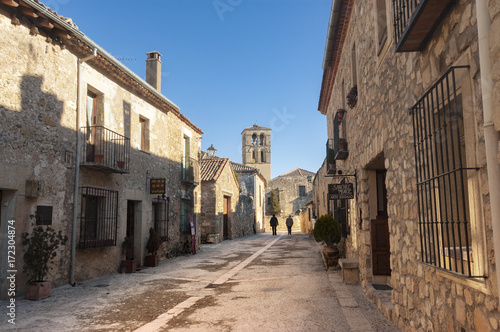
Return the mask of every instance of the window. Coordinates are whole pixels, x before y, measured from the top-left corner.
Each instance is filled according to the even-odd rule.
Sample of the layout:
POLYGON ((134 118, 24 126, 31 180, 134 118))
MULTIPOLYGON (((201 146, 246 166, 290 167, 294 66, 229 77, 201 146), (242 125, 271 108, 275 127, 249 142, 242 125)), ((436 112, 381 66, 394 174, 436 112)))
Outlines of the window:
POLYGON ((103 247, 116 245, 118 192, 102 189, 87 187, 82 187, 81 192, 80 234, 80 240, 79 245, 80 249, 103 247))
POLYGON ((189 136, 185 135, 183 137, 183 150, 182 171, 182 179, 186 181, 190 181, 193 182, 194 180, 193 166, 191 160, 190 156, 191 140, 189 136))
POLYGON ((260 157, 261 161, 262 162, 266 162, 266 156, 265 156, 266 154, 264 150, 262 150, 260 151, 261 159, 260 157))
POLYGON ((471 216, 470 210, 469 183, 473 176, 472 168, 467 168, 466 144, 464 122, 464 111, 462 101, 462 90, 460 86, 460 81, 465 75, 459 73, 467 72, 466 67, 453 67, 412 107, 414 133, 418 200, 421 253, 421 258, 423 262, 448 270, 470 276, 474 276, 472 261, 472 239, 471 216))
POLYGON ((306 187, 304 186, 299 186, 299 197, 305 197, 306 195, 306 187))
POLYGON ((259 145, 261 146, 265 145, 265 136, 264 134, 260 134, 259 139, 259 145))
POLYGON ((253 162, 257 162, 256 152, 254 149, 252 152, 252 156, 253 162))
POLYGON ((142 151, 149 152, 150 147, 149 144, 149 120, 143 117, 139 117, 139 128, 140 144, 140 148, 142 151))
POLYGON ((53 207, 51 206, 37 206, 36 215, 36 224, 37 226, 42 225, 52 225, 52 215, 53 207))
POLYGON ((181 222, 180 229, 182 233, 188 233, 190 230, 189 219, 188 221, 189 215, 189 201, 187 200, 181 200, 181 222))
POLYGON ((168 210, 169 208, 168 203, 168 199, 157 198, 159 199, 153 199, 152 208, 152 219, 153 227, 160 237, 161 241, 166 241, 168 238, 168 210))
POLYGON ((386 4, 386 0, 376 0, 377 4, 376 11, 377 33, 378 37, 378 52, 379 54, 387 38, 387 19, 386 4))
POLYGON ((93 92, 87 91, 86 116, 86 120, 87 132, 86 139, 89 144, 94 144, 95 140, 95 133, 93 127, 97 125, 97 97, 93 92))

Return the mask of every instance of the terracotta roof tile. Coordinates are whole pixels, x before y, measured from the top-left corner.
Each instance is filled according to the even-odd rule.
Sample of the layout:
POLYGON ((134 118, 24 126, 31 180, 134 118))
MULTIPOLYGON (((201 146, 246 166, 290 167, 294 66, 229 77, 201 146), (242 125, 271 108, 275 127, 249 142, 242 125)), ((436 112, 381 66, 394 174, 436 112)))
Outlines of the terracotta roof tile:
POLYGON ((219 177, 221 175, 222 171, 226 165, 230 163, 229 158, 210 158, 206 159, 202 159, 200 165, 200 171, 201 181, 216 181, 219 177))

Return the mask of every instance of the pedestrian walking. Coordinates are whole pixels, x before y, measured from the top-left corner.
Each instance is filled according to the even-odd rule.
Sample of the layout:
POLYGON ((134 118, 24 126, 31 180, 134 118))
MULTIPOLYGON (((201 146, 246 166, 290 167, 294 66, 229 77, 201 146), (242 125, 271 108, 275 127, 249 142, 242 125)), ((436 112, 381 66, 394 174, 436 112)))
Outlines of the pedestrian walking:
POLYGON ((270 224, 272 228, 273 234, 273 235, 277 235, 277 227, 279 223, 278 224, 278 220, 277 218, 273 213, 272 219, 271 217, 270 224))
POLYGON ((291 215, 290 214, 286 220, 286 225, 288 229, 288 235, 291 235, 291 231, 293 224, 293 219, 291 215))

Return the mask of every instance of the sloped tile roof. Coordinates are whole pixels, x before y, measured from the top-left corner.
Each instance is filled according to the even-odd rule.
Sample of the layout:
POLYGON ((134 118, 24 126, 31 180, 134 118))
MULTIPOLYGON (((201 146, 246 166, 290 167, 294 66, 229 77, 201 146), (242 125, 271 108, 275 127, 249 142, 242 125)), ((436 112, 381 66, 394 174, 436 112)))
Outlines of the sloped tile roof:
POLYGON ((256 124, 253 125, 253 126, 245 128, 243 131, 248 130, 267 130, 271 131, 271 129, 266 127, 260 126, 256 124))
POLYGON ((289 172, 288 172, 278 176, 281 177, 287 177, 304 176, 313 176, 316 174, 314 173, 303 169, 297 168, 293 170, 289 172))
POLYGON ((235 172, 258 172, 258 169, 253 167, 248 166, 240 163, 232 162, 231 160, 231 164, 235 172))
POLYGON ((209 158, 205 159, 202 159, 200 165, 200 171, 201 181, 217 181, 223 170, 226 165, 230 163, 229 158, 209 158))

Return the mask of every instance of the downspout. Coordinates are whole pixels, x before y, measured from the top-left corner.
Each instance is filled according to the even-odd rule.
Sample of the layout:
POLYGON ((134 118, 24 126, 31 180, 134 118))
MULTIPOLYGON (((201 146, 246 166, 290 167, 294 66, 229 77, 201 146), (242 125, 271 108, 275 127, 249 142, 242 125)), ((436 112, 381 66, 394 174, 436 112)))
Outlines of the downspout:
POLYGON ((493 103, 492 98, 493 94, 492 69, 492 63, 489 51, 489 34, 491 23, 487 0, 476 0, 476 5, 478 32, 479 53, 482 95, 484 123, 484 132, 486 155, 487 170, 490 201, 491 216, 493 232, 493 241, 495 257, 497 288, 500 292, 500 184, 500 166, 497 159, 498 153, 498 142, 500 139, 500 135, 495 129, 493 122, 493 103))
POLYGON ((77 60, 77 87, 76 110, 76 146, 75 169, 74 185, 73 206, 72 233, 71 231, 71 251, 70 274, 70 283, 73 287, 75 284, 76 238, 76 232, 78 212, 77 205, 78 207, 79 189, 79 179, 81 156, 81 138, 79 125, 80 123, 80 106, 81 102, 80 89, 81 73, 80 66, 85 62, 96 57, 97 55, 97 48, 94 48, 92 55, 77 60))

